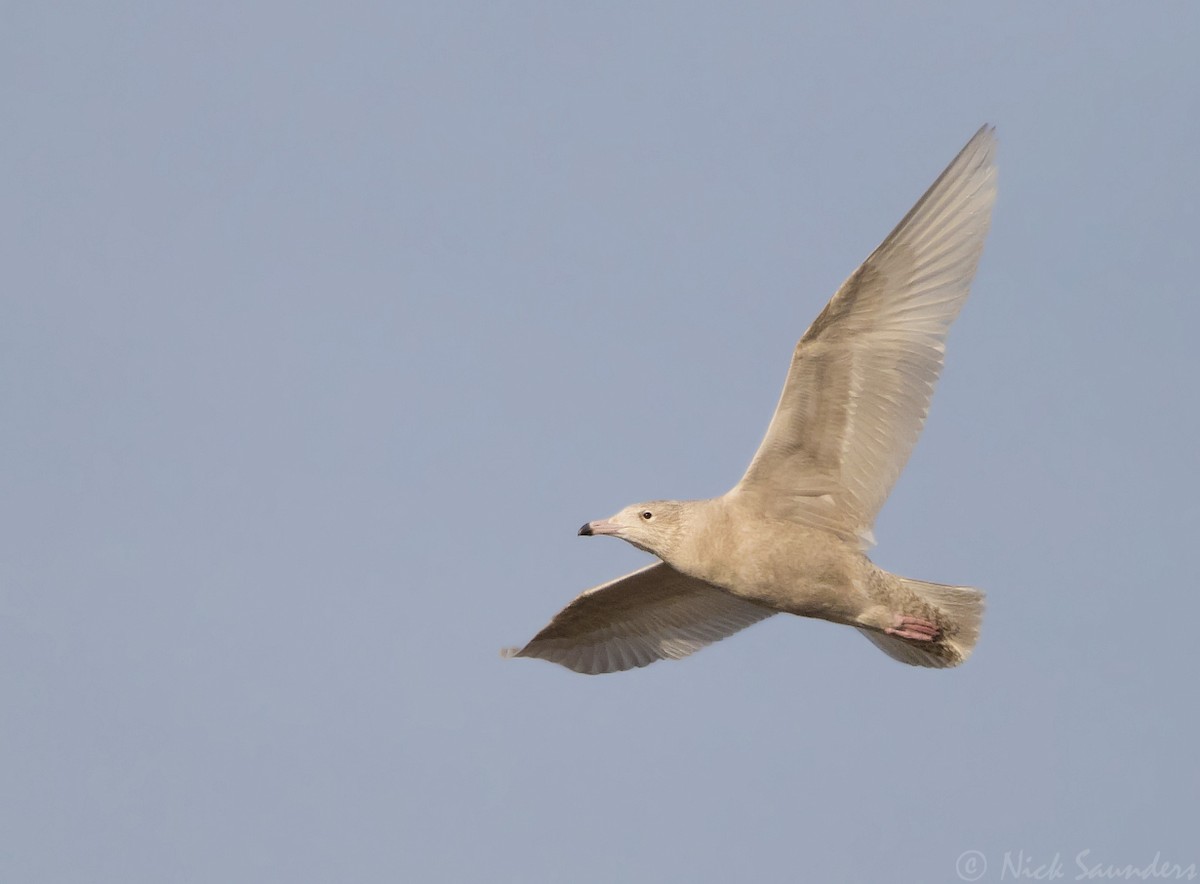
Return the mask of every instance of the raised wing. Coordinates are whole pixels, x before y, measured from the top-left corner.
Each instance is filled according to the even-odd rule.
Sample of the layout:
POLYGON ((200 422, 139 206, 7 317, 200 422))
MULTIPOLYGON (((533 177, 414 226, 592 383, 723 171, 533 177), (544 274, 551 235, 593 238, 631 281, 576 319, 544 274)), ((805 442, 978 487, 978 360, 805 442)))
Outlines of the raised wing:
POLYGON ((642 667, 661 659, 679 659, 770 616, 777 612, 731 595, 708 584, 689 577, 660 562, 581 593, 523 648, 504 650, 505 657, 540 657, 584 674, 600 674, 642 667))
POLYGON ((994 129, 986 126, 976 134, 893 231, 841 287, 797 344, 782 395, 762 444, 735 492, 753 498, 768 513, 823 527, 865 547, 873 543, 871 527, 920 434, 943 363, 945 337, 968 294, 988 230, 997 182, 994 129))

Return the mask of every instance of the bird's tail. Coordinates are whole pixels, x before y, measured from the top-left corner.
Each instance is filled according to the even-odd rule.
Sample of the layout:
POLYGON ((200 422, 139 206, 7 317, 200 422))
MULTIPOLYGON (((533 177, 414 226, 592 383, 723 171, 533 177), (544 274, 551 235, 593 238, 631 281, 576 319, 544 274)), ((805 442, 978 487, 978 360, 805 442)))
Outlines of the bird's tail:
POLYGON ((946 668, 959 665, 969 657, 977 642, 984 610, 985 593, 973 588, 938 584, 896 576, 902 586, 927 604, 938 610, 941 633, 935 641, 920 641, 898 637, 869 629, 859 629, 870 641, 892 658, 911 665, 938 668, 946 668))

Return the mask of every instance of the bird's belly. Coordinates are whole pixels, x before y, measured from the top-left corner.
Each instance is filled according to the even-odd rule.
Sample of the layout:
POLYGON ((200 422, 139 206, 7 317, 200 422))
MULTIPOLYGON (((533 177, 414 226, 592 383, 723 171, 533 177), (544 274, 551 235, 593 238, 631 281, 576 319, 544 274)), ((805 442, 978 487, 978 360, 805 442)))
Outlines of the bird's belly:
POLYGON ((821 536, 813 538, 798 537, 796 542, 765 547, 753 542, 746 543, 731 556, 714 557, 711 568, 704 568, 705 573, 693 575, 719 586, 733 594, 784 612, 844 623, 852 622, 863 608, 866 600, 864 589, 864 557, 834 540, 821 536))
POLYGON ((765 579, 752 576, 748 579, 734 581, 728 589, 733 593, 791 614, 841 622, 850 622, 862 608, 860 596, 852 576, 846 569, 800 569, 788 575, 778 575, 765 579))

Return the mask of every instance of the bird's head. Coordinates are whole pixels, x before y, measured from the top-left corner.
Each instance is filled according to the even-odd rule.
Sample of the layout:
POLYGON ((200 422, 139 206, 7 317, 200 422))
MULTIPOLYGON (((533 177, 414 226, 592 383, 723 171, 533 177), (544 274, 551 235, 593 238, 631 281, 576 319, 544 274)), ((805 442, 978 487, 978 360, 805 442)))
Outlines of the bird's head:
POLYGON ((635 504, 627 507, 610 518, 586 523, 578 530, 580 536, 612 535, 667 561, 679 544, 685 521, 686 509, 682 502, 661 500, 635 504))

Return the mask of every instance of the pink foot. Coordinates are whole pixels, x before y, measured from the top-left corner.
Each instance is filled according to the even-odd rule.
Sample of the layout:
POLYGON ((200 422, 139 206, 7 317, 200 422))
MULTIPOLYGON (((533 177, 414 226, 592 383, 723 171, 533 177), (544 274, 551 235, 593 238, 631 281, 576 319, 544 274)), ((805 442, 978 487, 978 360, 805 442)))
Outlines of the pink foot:
POLYGON ((885 629, 885 633, 902 638, 920 641, 934 641, 939 637, 940 630, 936 623, 926 619, 904 615, 896 615, 893 621, 893 626, 885 629))

